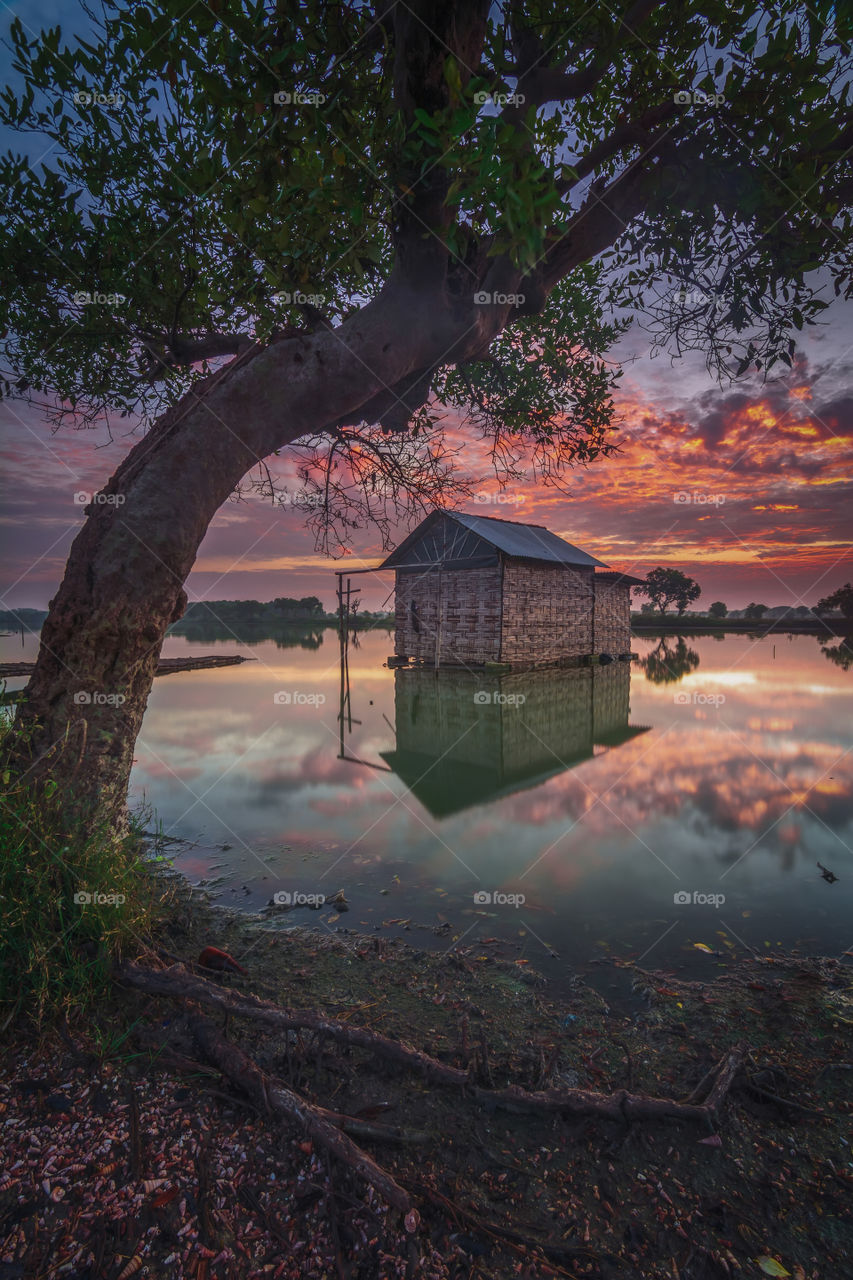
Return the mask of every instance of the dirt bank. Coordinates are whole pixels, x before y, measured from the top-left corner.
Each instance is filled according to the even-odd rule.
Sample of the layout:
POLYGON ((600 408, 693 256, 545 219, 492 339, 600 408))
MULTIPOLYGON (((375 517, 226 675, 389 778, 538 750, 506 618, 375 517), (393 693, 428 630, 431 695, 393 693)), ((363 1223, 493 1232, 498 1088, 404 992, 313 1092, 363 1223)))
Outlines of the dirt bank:
POLYGON ((185 1006, 121 989, 65 1042, 21 1043, 4 1058, 0 1100, 6 1156, 0 1187, 0 1275, 85 1277, 145 1274, 168 1277, 454 1278, 579 1275, 626 1280, 695 1280, 789 1274, 802 1280, 841 1280, 853 1250, 850 1072, 853 1061, 853 988, 848 959, 764 958, 739 964, 702 984, 620 965, 637 998, 633 1012, 618 1012, 581 979, 560 1002, 529 967, 492 958, 487 947, 429 955, 399 941, 303 930, 277 931, 186 893, 171 912, 158 941, 162 954, 140 945, 146 963, 168 967, 171 954, 191 962, 211 944, 235 956, 248 974, 206 974, 221 985, 397 1038, 469 1073, 471 1088, 435 1084, 382 1058, 305 1031, 271 1032, 247 1020, 228 1018, 227 1035, 276 1081, 380 1134, 357 1140, 411 1194, 419 1212, 408 1226, 360 1177, 298 1131, 257 1112, 231 1084, 195 1063, 185 1006), (529 1091, 582 1089, 684 1100, 703 1097, 709 1073, 738 1044, 747 1050, 714 1125, 671 1120, 609 1121, 559 1112, 515 1114, 474 1097, 512 1084, 529 1091))

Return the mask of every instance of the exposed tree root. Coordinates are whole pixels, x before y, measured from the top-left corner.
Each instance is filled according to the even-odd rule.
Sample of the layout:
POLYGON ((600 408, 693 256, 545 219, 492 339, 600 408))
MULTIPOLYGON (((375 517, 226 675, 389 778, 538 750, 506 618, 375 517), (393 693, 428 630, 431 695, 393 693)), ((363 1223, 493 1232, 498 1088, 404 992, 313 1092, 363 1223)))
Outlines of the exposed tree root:
POLYGON ((592 1116, 615 1121, 667 1118, 708 1123, 716 1117, 716 1112, 745 1056, 742 1048, 729 1053, 714 1071, 716 1081, 706 1101, 702 1105, 634 1094, 624 1089, 608 1095, 585 1089, 549 1090, 530 1092, 513 1085, 501 1090, 475 1087, 469 1072, 444 1064, 411 1046, 369 1030, 333 1020, 313 1011, 287 1010, 256 996, 237 993, 190 973, 185 967, 176 965, 164 970, 150 970, 135 964, 125 964, 119 972, 124 981, 148 993, 198 1001, 236 1016, 243 1016, 279 1030, 307 1029, 352 1047, 363 1048, 420 1073, 434 1083, 467 1087, 473 1097, 488 1106, 514 1111, 561 1111, 582 1117, 592 1116))
MULTIPOLYGON (((581 1089, 528 1091, 513 1085, 500 1089, 478 1087, 468 1072, 440 1062, 405 1043, 304 1010, 287 1010, 254 996, 234 992, 189 972, 182 964, 155 971, 136 964, 124 964, 119 971, 120 979, 144 992, 180 998, 187 1006, 190 1029, 205 1061, 215 1066, 264 1113, 292 1121, 328 1152, 340 1159, 379 1191, 388 1203, 404 1212, 412 1211, 411 1193, 357 1145, 349 1135, 375 1141, 408 1142, 424 1140, 424 1135, 362 1121, 311 1103, 264 1072, 245 1051, 232 1044, 198 1005, 205 1004, 229 1015, 245 1017, 280 1031, 308 1029, 346 1045, 371 1051, 438 1084, 463 1087, 471 1099, 489 1108, 590 1117, 625 1123, 635 1120, 673 1119, 701 1123, 712 1130, 722 1104, 743 1064, 747 1049, 741 1045, 725 1055, 715 1069, 707 1074, 686 1102, 631 1093, 624 1089, 610 1094, 581 1089), (708 1089, 704 1102, 696 1100, 708 1089)), ((520 1246, 541 1248, 553 1259, 583 1256, 583 1251, 556 1243, 534 1242, 493 1224, 484 1229, 520 1246)), ((419 1185, 415 1193, 435 1202, 440 1193, 419 1185)))
POLYGON ((408 1193, 365 1152, 360 1149, 333 1121, 341 1118, 310 1103, 263 1072, 246 1053, 226 1040, 214 1023, 200 1012, 191 1012, 190 1027, 205 1058, 219 1068, 223 1074, 247 1094, 256 1105, 270 1114, 293 1121, 322 1146, 352 1168, 379 1191, 389 1204, 405 1212, 411 1210, 412 1202, 408 1193))

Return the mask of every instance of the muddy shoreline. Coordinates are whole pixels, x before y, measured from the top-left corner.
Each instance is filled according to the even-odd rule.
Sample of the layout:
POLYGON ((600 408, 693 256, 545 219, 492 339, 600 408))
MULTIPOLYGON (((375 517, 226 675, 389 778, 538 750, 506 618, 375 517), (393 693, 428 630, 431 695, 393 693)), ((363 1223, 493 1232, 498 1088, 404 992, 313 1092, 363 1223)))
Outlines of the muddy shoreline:
POLYGON ((195 1061, 180 1004, 121 988, 63 1038, 17 1039, 1 1060, 0 1117, 7 1156, 0 1188, 0 1272, 3 1276, 128 1277, 309 1277, 356 1280, 590 1276, 613 1280, 694 1280, 788 1274, 799 1280, 840 1280, 853 1247, 850 1072, 853 1061, 853 985, 848 958, 763 957, 742 962, 704 983, 611 961, 634 995, 635 1011, 619 1011, 579 976, 559 1001, 536 971, 461 945, 439 956, 398 939, 304 927, 282 930, 220 907, 173 875, 171 902, 156 939, 131 958, 166 968, 177 958, 192 965, 205 946, 233 954, 248 972, 204 975, 233 989, 379 1031, 500 1087, 588 1089, 687 1099, 727 1051, 742 1043, 749 1054, 714 1131, 677 1121, 611 1122, 574 1116, 491 1113, 458 1089, 438 1087, 361 1051, 229 1018, 226 1033, 263 1068, 308 1099, 351 1116, 378 1117, 407 1136, 362 1145, 417 1198, 421 1221, 413 1233, 353 1171, 331 1160, 294 1128, 260 1115, 233 1087, 195 1061))

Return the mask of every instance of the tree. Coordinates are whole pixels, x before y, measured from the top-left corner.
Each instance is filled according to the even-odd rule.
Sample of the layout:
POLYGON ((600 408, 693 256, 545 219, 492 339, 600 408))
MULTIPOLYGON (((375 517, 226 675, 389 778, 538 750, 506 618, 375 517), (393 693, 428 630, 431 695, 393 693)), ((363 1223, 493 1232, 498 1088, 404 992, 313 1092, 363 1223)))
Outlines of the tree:
POLYGON ((554 0, 414 0, 405 5, 225 0, 175 13, 163 0, 107 1, 88 41, 62 45, 58 27, 31 39, 19 20, 10 29, 23 90, 0 93, 0 123, 37 136, 32 164, 21 146, 0 161, 4 187, 0 337, 5 392, 46 403, 55 422, 92 423, 138 414, 146 431, 89 507, 43 630, 38 660, 17 718, 8 764, 105 813, 121 813, 136 740, 165 630, 185 609, 184 585, 213 514, 248 482, 273 501, 285 501, 277 466, 297 467, 304 510, 324 546, 372 518, 387 535, 389 507, 446 504, 467 490, 456 456, 443 442, 442 417, 450 413, 487 442, 500 476, 516 476, 520 461, 546 482, 615 448, 610 348, 627 314, 643 314, 658 346, 700 349, 721 378, 792 363, 796 333, 824 308, 809 273, 822 264, 849 295, 853 124, 847 98, 853 23, 845 7, 782 1, 769 12, 744 2, 640 0, 622 12, 554 0), (80 701, 82 686, 105 696, 80 701))
POLYGON ((724 602, 718 601, 711 604, 708 611, 710 617, 717 619, 722 619, 726 617, 728 613, 727 605, 724 602))
POLYGON ((322 602, 317 596, 310 596, 299 599, 300 607, 304 609, 309 617, 318 617, 323 615, 324 609, 322 602))
POLYGON ((768 610, 768 606, 752 602, 744 609, 744 617, 748 620, 759 621, 768 610))
POLYGON ((325 612, 322 603, 315 595, 298 599, 285 597, 275 599, 272 603, 272 607, 277 613, 286 618, 315 618, 320 616, 325 612))
POLYGON ((647 595, 655 608, 664 616, 670 604, 675 604, 679 617, 683 614, 689 604, 698 598, 701 593, 701 588, 698 583, 678 570, 659 566, 648 573, 644 585, 635 588, 637 593, 647 595))
POLYGON ((817 602, 816 609, 818 614, 840 610, 845 618, 853 618, 853 585, 848 583, 817 602))

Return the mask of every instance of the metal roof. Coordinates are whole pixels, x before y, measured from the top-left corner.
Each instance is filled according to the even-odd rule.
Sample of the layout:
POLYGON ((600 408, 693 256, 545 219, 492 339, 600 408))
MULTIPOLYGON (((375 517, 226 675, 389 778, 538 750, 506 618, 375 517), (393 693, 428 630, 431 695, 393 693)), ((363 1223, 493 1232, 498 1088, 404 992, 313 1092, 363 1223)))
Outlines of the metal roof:
POLYGON ((460 523, 508 555, 557 563, 607 568, 603 563, 550 531, 543 526, 518 523, 495 518, 456 512, 445 512, 450 518, 460 523))

